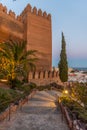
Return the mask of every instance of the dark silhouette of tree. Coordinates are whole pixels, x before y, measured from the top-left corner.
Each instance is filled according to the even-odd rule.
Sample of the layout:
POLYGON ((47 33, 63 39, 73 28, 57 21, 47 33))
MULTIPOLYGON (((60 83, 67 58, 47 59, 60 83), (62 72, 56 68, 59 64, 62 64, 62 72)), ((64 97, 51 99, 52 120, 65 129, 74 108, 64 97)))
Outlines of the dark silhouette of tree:
POLYGON ((66 44, 65 39, 62 31, 62 47, 60 55, 60 59, 59 63, 58 67, 59 65, 59 76, 62 82, 66 82, 68 79, 68 65, 66 51, 66 44))

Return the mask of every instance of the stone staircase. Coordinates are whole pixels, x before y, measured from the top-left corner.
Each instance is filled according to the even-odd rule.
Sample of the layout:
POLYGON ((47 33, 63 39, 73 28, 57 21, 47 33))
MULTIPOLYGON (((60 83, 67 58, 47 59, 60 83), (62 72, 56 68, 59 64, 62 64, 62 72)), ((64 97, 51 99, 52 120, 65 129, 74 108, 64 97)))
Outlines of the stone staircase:
POLYGON ((48 91, 48 90, 44 91, 38 91, 31 100, 29 100, 28 104, 25 104, 22 109, 23 110, 16 111, 18 112, 14 114, 10 122, 6 121, 5 121, 1 124, 0 125, 0 130, 69 130, 69 128, 68 127, 65 118, 62 122, 62 115, 59 107, 56 106, 57 97, 59 94, 59 92, 52 90, 48 91))

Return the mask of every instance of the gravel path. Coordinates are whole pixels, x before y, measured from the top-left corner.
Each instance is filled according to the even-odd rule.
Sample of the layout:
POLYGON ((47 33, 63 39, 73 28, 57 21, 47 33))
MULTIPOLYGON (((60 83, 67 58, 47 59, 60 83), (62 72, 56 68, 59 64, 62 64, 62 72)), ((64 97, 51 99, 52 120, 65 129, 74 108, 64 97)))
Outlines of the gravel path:
POLYGON ((57 92, 52 90, 53 91, 43 91, 37 92, 31 100, 29 100, 28 104, 25 104, 22 109, 23 110, 18 110, 17 113, 16 113, 12 116, 11 121, 6 121, 6 120, 2 123, 0 125, 0 130, 69 130, 69 129, 65 120, 62 121, 62 115, 60 110, 61 109, 57 108, 55 101, 56 103, 57 95, 56 97, 57 92))

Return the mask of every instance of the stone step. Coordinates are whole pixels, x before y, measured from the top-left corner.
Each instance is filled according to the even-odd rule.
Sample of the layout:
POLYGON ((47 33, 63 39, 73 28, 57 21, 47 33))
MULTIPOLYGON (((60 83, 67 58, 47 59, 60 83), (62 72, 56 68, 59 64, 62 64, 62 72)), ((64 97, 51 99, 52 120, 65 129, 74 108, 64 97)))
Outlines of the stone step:
POLYGON ((58 92, 56 92, 52 90, 52 91, 42 91, 35 93, 37 94, 32 97, 33 98, 29 100, 27 104, 23 105, 22 108, 17 111, 8 123, 8 120, 5 124, 5 121, 4 123, 0 125, 2 127, 0 127, 1 129, 0 130, 69 130, 65 119, 62 122, 62 116, 60 108, 56 106, 55 101, 56 100, 57 100, 56 94, 58 94, 58 92))
POLYGON ((30 114, 34 114, 43 115, 50 115, 48 114, 53 115, 54 114, 55 115, 59 115, 60 114, 60 110, 59 112, 54 106, 54 108, 46 107, 34 107, 30 106, 32 107, 24 106, 26 107, 23 107, 22 111, 19 112, 30 114))
POLYGON ((42 94, 43 95, 36 94, 31 100, 31 101, 35 100, 36 101, 48 101, 51 102, 56 100, 49 97, 51 96, 48 97, 44 97, 46 96, 42 94))
POLYGON ((54 90, 48 91, 50 90, 46 91, 51 95, 55 97, 56 98, 61 95, 61 92, 59 92, 54 90))
POLYGON ((29 101, 29 103, 25 106, 29 106, 30 107, 31 106, 36 107, 34 106, 41 107, 56 107, 55 102, 51 101, 46 102, 48 101, 44 102, 46 101, 31 101, 33 100, 29 101))
POLYGON ((39 91, 41 92, 37 92, 37 94, 44 97, 49 98, 53 100, 57 99, 54 97, 56 96, 53 96, 49 93, 46 91, 39 91))
POLYGON ((39 97, 36 97, 32 98, 30 101, 29 99, 29 103, 31 101, 36 101, 49 102, 53 102, 54 101, 55 102, 57 100, 53 100, 47 99, 43 97, 39 99, 39 97))
POLYGON ((64 122, 64 120, 63 122, 59 113, 59 117, 58 115, 55 115, 51 114, 53 115, 46 114, 42 115, 41 113, 40 115, 34 114, 22 114, 19 119, 18 117, 15 122, 15 124, 12 128, 6 129, 9 130, 68 130, 67 126, 64 122))

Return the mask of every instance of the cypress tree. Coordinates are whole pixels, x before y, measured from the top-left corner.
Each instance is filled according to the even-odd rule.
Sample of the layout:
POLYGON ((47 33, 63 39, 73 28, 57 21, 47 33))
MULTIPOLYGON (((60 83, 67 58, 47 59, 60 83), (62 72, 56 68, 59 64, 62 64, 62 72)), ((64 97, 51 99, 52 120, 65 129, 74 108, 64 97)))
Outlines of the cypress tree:
POLYGON ((58 64, 59 68, 59 75, 60 79, 62 82, 66 82, 68 79, 68 65, 66 51, 66 44, 65 39, 63 33, 62 31, 62 42, 61 40, 62 44, 60 56, 59 66, 58 64))

